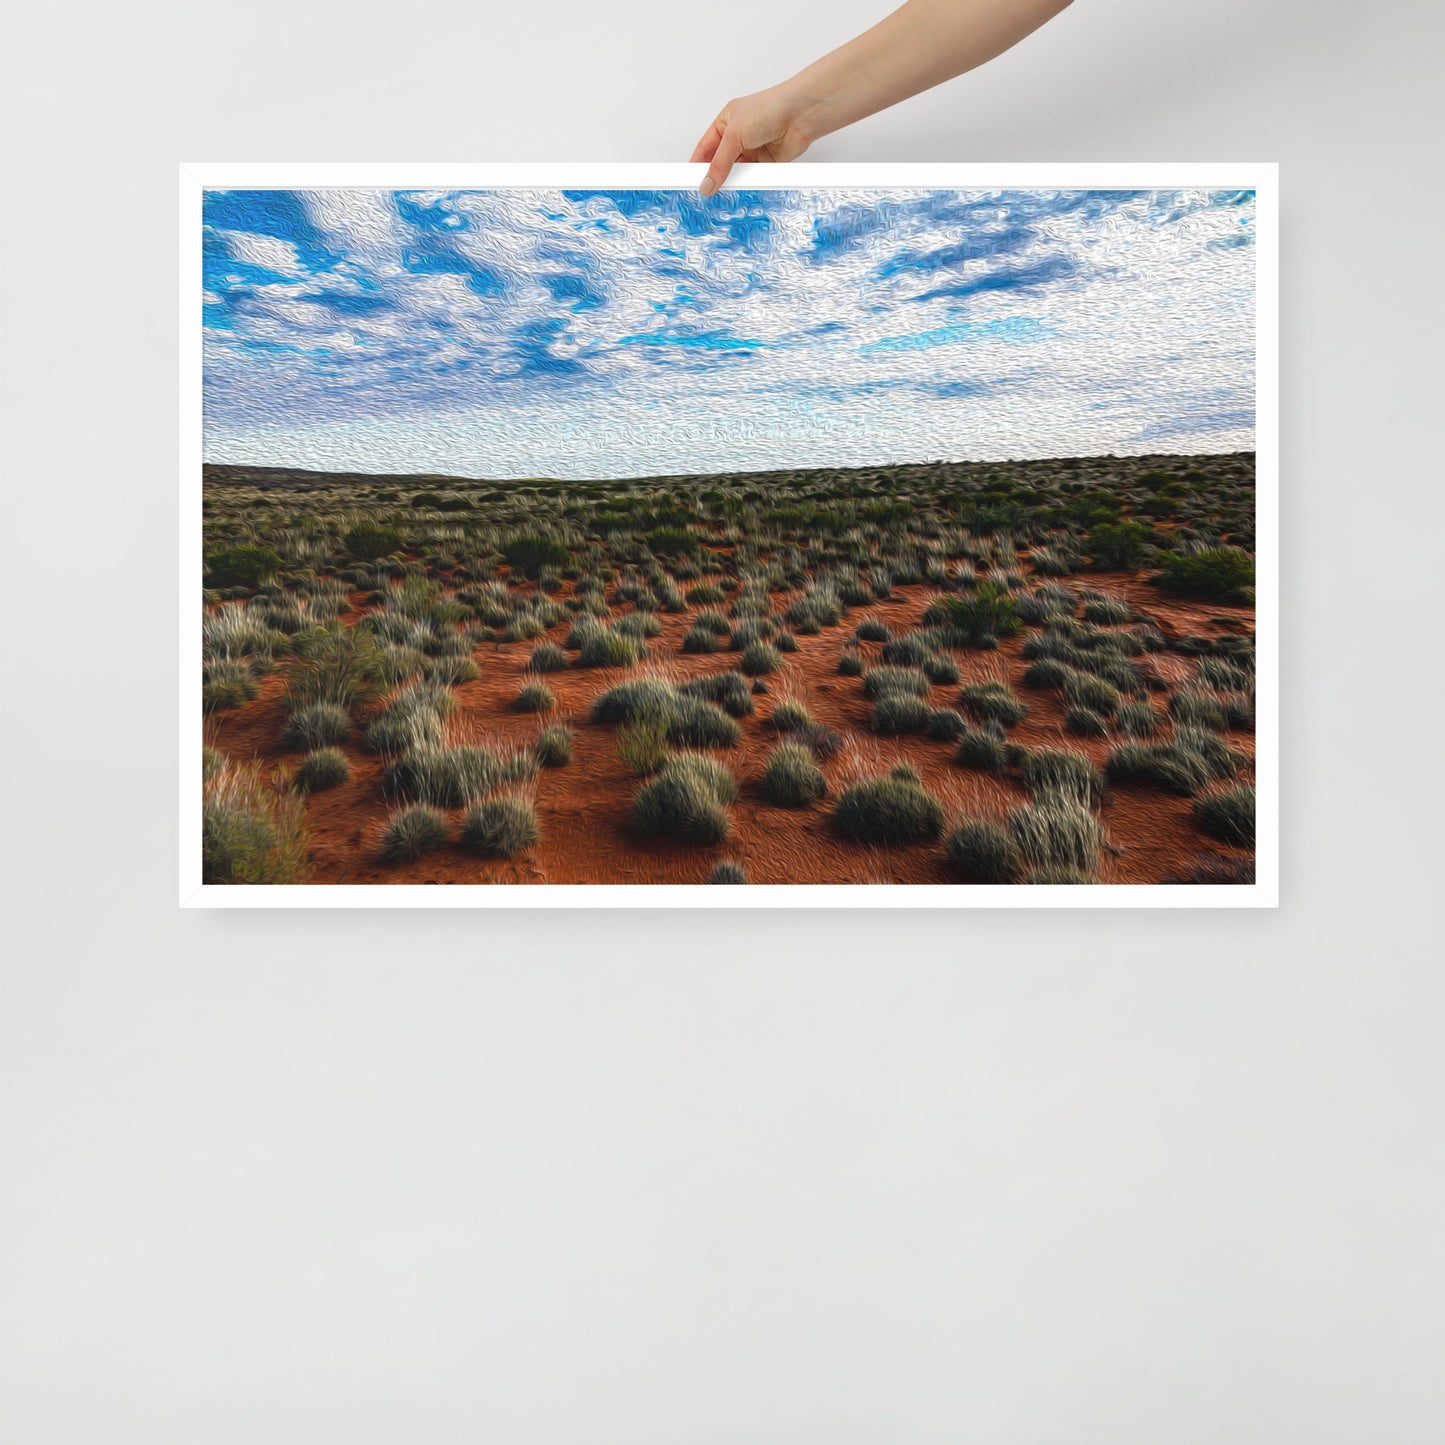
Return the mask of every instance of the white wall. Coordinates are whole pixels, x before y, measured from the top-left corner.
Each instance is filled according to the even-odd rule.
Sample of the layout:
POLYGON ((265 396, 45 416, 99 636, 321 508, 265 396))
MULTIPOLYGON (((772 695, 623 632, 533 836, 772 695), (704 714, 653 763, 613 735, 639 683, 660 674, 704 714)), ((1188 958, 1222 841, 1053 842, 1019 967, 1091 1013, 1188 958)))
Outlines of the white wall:
POLYGON ((104 7, 92 3, 10 21, 6 189, 7 368, 3 902, 8 953, 0 984, 0 1438, 17 1445, 450 1444, 667 1445, 1076 1445, 1420 1445, 1442 1438, 1442 1130, 1439 801, 1439 6, 1428 3, 1084 3, 988 70, 818 145, 816 160, 1279 160, 1283 195, 1283 907, 1275 914, 564 915, 180 914, 174 906, 174 179, 177 160, 682 159, 723 99, 780 78, 875 15, 866 0, 533 5, 104 7))

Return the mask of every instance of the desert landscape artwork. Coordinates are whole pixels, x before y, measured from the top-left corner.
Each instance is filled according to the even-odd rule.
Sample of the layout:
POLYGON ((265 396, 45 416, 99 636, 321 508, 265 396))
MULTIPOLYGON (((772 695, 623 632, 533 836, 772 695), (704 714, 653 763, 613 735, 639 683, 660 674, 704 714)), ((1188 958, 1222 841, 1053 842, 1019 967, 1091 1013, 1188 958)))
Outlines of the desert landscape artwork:
POLYGON ((1248 885, 1255 881, 1256 195, 1250 190, 827 188, 730 189, 705 199, 689 189, 205 190, 202 209, 204 454, 201 519, 199 830, 203 882, 224 885, 933 885, 965 897, 977 885, 1046 886, 1248 885))

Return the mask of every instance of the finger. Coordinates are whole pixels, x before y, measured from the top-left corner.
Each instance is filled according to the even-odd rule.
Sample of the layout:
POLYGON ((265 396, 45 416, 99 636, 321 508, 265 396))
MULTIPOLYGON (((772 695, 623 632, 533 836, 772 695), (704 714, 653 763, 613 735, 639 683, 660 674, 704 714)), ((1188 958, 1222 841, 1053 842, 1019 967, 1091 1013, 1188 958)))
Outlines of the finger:
POLYGON ((712 195, 722 184, 744 149, 737 126, 729 126, 721 138, 708 171, 701 184, 700 191, 703 196, 712 195))
POLYGON ((715 121, 702 136, 692 154, 690 163, 710 162, 713 158, 723 134, 725 127, 721 121, 715 121))

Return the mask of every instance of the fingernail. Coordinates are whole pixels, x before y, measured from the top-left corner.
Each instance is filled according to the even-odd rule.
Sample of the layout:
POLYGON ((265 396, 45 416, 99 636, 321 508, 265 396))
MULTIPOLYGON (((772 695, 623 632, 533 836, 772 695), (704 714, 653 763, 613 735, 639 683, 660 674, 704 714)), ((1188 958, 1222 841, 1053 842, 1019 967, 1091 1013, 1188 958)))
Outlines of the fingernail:
POLYGON ((703 181, 700 188, 701 195, 706 196, 711 195, 716 188, 715 184, 711 177, 707 177, 703 181))

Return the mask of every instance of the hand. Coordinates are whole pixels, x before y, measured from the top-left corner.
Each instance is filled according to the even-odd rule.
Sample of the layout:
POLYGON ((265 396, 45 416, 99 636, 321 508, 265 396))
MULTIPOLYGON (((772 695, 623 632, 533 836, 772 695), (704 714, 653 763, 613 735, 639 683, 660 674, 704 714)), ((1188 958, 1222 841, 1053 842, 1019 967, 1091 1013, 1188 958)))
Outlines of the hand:
POLYGON ((691 162, 711 162, 700 188, 702 196, 710 195, 721 186, 737 161, 791 162, 803 153, 814 138, 804 130, 805 119, 814 106, 808 99, 774 88, 728 102, 702 137, 692 155, 691 162))

